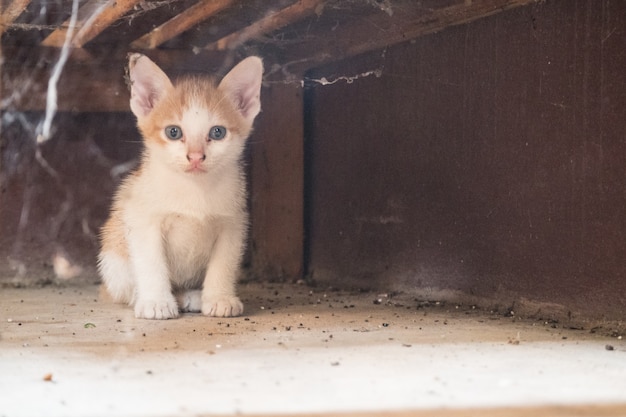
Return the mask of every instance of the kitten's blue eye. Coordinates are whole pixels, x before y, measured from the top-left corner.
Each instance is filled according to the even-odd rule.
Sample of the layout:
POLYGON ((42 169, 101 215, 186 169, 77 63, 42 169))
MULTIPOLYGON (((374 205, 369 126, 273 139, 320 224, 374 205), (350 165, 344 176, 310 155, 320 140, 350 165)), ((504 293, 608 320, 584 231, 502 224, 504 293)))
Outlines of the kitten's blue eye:
POLYGON ((165 128, 165 134, 168 139, 173 140, 178 140, 182 138, 183 134, 182 129, 178 126, 173 125, 165 128))
POLYGON ((209 138, 213 140, 220 140, 225 138, 227 131, 226 127, 220 126, 214 126, 210 129, 209 134, 209 138))

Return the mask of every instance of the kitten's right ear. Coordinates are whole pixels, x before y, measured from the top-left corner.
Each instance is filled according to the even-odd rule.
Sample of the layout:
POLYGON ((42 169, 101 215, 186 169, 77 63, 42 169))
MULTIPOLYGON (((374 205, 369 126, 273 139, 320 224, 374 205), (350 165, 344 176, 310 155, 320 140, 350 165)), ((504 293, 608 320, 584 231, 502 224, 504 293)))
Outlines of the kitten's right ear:
POLYGON ((133 113, 139 118, 147 116, 152 110, 157 102, 172 85, 171 81, 167 76, 157 65, 144 55, 137 53, 129 54, 128 75, 131 92, 130 106, 133 113))

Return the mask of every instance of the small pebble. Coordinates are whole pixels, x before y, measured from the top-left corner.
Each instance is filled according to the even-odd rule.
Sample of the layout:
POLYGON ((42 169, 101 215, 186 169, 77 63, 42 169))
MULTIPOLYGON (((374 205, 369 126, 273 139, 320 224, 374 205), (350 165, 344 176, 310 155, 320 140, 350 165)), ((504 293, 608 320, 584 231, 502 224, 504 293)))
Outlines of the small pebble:
POLYGON ((608 351, 612 351, 614 350, 614 346, 607 344, 605 347, 606 350, 608 351))

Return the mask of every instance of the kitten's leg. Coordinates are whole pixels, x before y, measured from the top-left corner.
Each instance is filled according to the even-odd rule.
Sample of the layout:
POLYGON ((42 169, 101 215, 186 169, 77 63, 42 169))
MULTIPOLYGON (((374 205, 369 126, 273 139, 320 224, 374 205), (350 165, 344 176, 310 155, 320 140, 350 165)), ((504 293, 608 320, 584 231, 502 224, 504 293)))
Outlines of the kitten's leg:
POLYGON ((98 257, 98 268, 101 275, 104 286, 111 297, 115 302, 132 304, 134 302, 135 288, 135 284, 133 274, 129 260, 128 247, 124 231, 125 229, 119 210, 114 210, 102 229, 101 239, 102 247, 98 257))
POLYGON ((238 277, 241 259, 243 251, 245 234, 244 221, 234 223, 229 223, 224 225, 214 245, 204 281, 202 295, 202 313, 211 316, 223 317, 238 316, 243 313, 243 305, 237 296, 235 288, 238 277))
POLYGON ((107 291, 115 302, 131 304, 134 302, 135 286, 129 261, 119 254, 112 251, 103 251, 99 254, 98 261, 98 267, 102 277, 102 281, 107 291))
POLYGON ((176 299, 178 303, 179 310, 183 312, 200 312, 202 308, 202 290, 186 290, 176 294, 176 299))
POLYGON ((177 317, 179 313, 177 303, 172 293, 163 245, 163 238, 159 224, 153 224, 141 223, 136 221, 128 234, 130 257, 136 279, 137 288, 135 306, 135 314, 136 318, 157 319, 165 319, 177 317))

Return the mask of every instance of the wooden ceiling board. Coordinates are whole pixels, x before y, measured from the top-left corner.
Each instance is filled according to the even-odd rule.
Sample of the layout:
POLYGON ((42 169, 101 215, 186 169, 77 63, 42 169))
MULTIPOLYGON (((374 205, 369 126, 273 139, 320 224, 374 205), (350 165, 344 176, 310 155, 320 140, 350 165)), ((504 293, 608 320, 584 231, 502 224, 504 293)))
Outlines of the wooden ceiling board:
POLYGON ((283 9, 271 13, 250 25, 245 27, 206 46, 205 49, 210 50, 229 50, 234 49, 248 41, 267 34, 299 21, 303 18, 312 14, 320 15, 323 11, 325 0, 300 0, 295 3, 283 9))
POLYGON ((336 61, 410 40, 425 35, 443 30, 448 27, 465 23, 512 8, 535 2, 537 0, 490 0, 457 2, 446 7, 425 10, 421 7, 415 7, 413 0, 395 1, 392 15, 384 13, 373 13, 337 26, 331 33, 316 31, 321 36, 303 41, 298 47, 294 47, 285 57, 286 62, 305 62, 308 67, 320 65, 327 62, 336 61))
POLYGON ((32 0, 11 0, 7 5, 0 10, 0 33, 4 32, 4 27, 14 22, 24 11, 28 6, 32 0))
MULTIPOLYGON (((119 51, 123 51, 124 56, 131 48, 130 44, 134 41, 147 34, 196 4, 198 0, 177 0, 171 1, 141 1, 110 25, 102 30, 100 34, 89 41, 84 47, 93 51, 107 52, 108 55, 115 54, 119 51)), ((189 48, 178 48, 184 50, 189 48)))
POLYGON ((134 41, 130 44, 131 48, 140 49, 154 49, 169 40, 184 32, 229 6, 235 1, 233 0, 201 0, 190 8, 182 12, 163 24, 153 30, 149 33, 134 41))
POLYGON ((91 17, 80 29, 76 34, 73 40, 73 46, 80 48, 100 34, 105 29, 116 22, 131 9, 141 2, 141 0, 108 0, 105 5, 98 10, 98 13, 91 17))
MULTIPOLYGON (((158 57, 157 62, 171 62, 179 68, 193 67, 203 71, 215 62, 196 63, 210 51, 222 51, 226 66, 251 53, 262 55, 273 76, 300 77, 311 68, 406 41, 509 9, 538 1, 534 0, 217 0, 82 0, 72 40, 73 51, 67 66, 80 65, 82 77, 73 79, 77 86, 89 86, 91 72, 124 67, 128 52, 135 51, 158 57), (282 66, 290 71, 277 71, 282 66)), ((46 0, 10 0, 2 10, 2 50, 4 65, 24 68, 23 59, 26 54, 33 66, 49 65, 59 55, 53 51, 63 45, 67 36, 73 1, 63 0, 50 3, 46 0)), ((14 82, 3 77, 3 83, 15 86, 14 82)), ((35 82, 46 83, 45 76, 35 82)), ((111 105, 103 103, 103 111, 111 105)), ((33 104, 43 101, 32 99, 33 104)), ((80 106, 68 105, 79 110, 80 106)))

